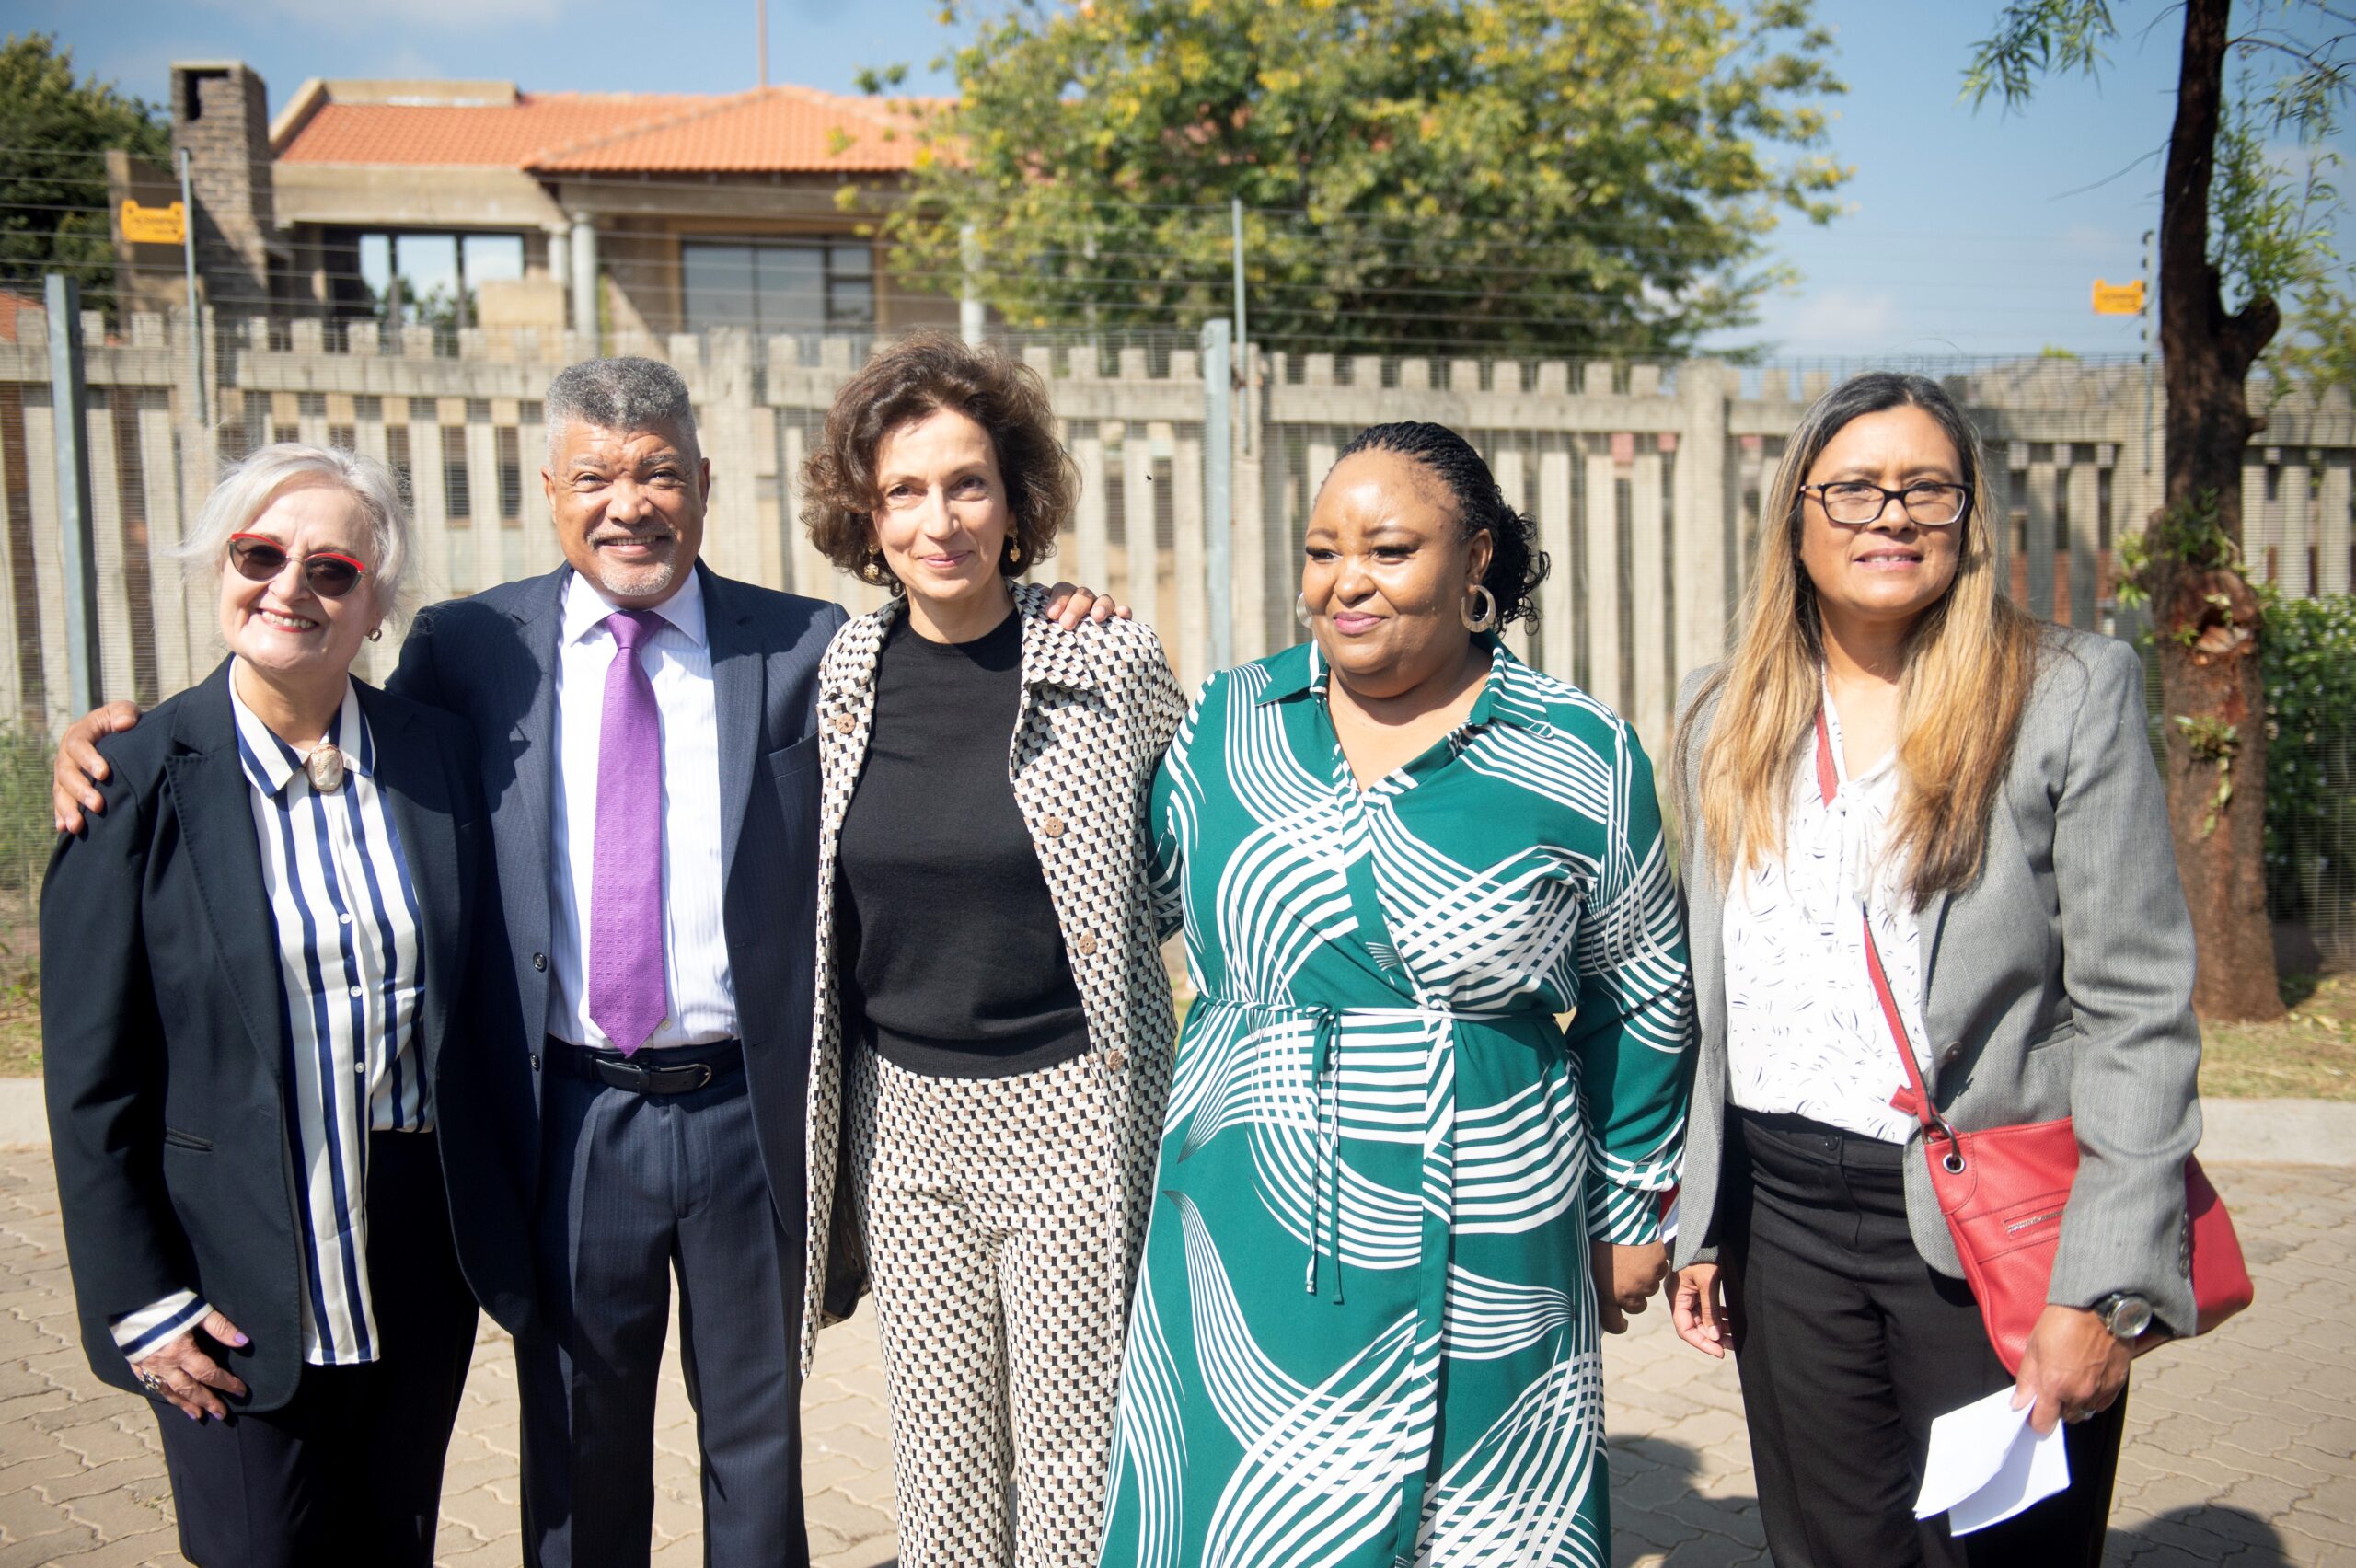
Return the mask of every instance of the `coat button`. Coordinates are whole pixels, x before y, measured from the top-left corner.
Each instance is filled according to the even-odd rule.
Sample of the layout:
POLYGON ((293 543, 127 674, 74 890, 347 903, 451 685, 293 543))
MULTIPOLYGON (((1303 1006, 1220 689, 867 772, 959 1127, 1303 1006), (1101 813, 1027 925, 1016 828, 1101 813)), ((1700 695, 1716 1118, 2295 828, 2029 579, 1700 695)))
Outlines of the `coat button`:
POLYGON ((1073 944, 1078 952, 1083 956, 1092 956, 1097 950, 1097 941, 1092 933, 1081 933, 1073 944))
POLYGON ((1959 1059, 1963 1053, 1963 1047, 1960 1042, 1951 1042, 1941 1051, 1938 1060, 1941 1066, 1953 1066, 1959 1059))
POLYGON ((545 972, 548 966, 547 955, 543 952, 534 952, 531 960, 534 969, 537 972, 545 972))
POLYGON ((833 724, 837 732, 848 735, 856 728, 856 719, 852 714, 847 712, 838 714, 834 718, 833 724))
POLYGON ((1061 836, 1065 830, 1065 824, 1062 819, 1050 814, 1043 819, 1040 825, 1042 833, 1049 838, 1057 838, 1061 836))
POLYGON ((1108 1049, 1104 1054, 1104 1061, 1107 1067, 1117 1072, 1126 1066, 1126 1055, 1122 1048, 1115 1046, 1108 1049))

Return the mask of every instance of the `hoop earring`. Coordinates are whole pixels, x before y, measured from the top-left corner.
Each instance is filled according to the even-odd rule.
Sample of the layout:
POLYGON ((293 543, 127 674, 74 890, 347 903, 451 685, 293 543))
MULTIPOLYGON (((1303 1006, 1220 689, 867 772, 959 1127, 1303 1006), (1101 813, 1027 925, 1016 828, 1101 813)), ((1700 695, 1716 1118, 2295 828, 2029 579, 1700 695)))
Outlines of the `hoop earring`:
POLYGON ((1311 618, 1305 601, 1305 594, 1297 594, 1294 615, 1297 623, 1306 630, 1311 624, 1311 618))
POLYGON ((1479 614, 1471 613, 1469 604, 1460 608, 1460 616, 1465 629, 1475 634, 1490 631, 1498 622, 1498 606, 1494 594, 1484 584, 1475 584, 1470 591, 1470 595, 1477 595, 1484 606, 1479 614))
POLYGON ((366 635, 366 640, 373 642, 381 640, 383 636, 383 627, 379 625, 369 631, 366 635))

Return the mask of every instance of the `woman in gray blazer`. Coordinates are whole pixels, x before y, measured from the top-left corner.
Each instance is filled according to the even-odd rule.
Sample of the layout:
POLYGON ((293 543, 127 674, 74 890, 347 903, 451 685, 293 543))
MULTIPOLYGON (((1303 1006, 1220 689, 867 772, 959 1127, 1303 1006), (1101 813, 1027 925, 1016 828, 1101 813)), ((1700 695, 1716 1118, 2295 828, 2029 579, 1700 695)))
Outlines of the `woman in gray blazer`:
POLYGON ((1737 652, 1682 693, 1675 767, 1701 1041, 1671 1297, 1680 1335, 1711 1355, 1737 1353, 1769 1548, 1783 1566, 2100 1562, 2131 1358, 2139 1345, 2194 1326, 2181 1168, 2198 1138, 2192 938, 2147 734, 2140 660, 2121 642, 2031 620, 2003 591, 1975 432, 1937 384, 1874 373, 1845 382, 1804 416, 1769 491, 1737 652), (2073 1116, 2081 1152, 2048 1299, 2015 1379, 1992 1349, 1929 1184, 1902 1065, 1865 965, 1867 921, 1923 1080, 1946 1120, 1965 1130, 2073 1116), (2067 1421, 2071 1487, 2004 1524, 1952 1539, 1944 1517, 1911 1517, 1932 1419, 2013 1383, 2039 1432, 2067 1421))

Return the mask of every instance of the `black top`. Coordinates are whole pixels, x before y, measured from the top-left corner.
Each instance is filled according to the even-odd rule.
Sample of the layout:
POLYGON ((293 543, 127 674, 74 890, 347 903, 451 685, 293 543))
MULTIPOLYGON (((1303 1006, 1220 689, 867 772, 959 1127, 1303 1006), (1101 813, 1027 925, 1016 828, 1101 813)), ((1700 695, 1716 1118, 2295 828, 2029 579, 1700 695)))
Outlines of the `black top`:
POLYGON ((887 629, 877 660, 871 741, 839 836, 837 926, 846 1020, 884 1058, 907 1070, 936 1077, 1002 1077, 1053 1066, 1087 1051, 1085 1019, 1051 899, 1009 775, 1009 758, 1021 696, 1021 624, 1011 612, 996 628, 972 643, 934 644, 912 630, 904 613, 887 629))

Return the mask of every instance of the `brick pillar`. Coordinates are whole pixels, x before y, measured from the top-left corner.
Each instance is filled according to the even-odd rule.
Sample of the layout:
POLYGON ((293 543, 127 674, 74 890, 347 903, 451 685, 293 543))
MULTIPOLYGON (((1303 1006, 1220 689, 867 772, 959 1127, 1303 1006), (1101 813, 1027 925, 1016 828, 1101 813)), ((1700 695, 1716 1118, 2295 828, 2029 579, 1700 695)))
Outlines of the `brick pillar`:
POLYGON ((182 147, 191 153, 198 270, 208 298, 225 318, 262 313, 271 299, 269 240, 275 228, 266 85, 248 65, 233 63, 176 63, 171 68, 171 104, 175 168, 182 147))

